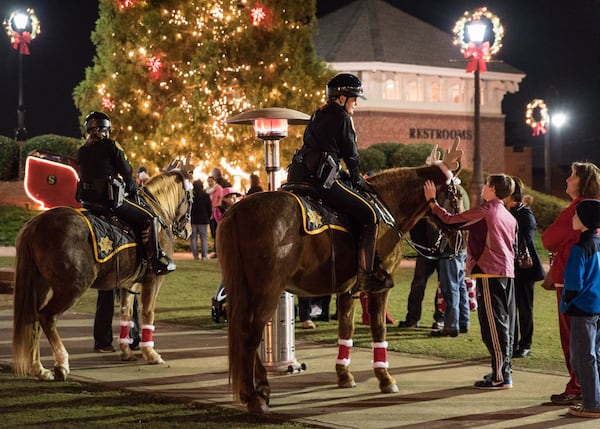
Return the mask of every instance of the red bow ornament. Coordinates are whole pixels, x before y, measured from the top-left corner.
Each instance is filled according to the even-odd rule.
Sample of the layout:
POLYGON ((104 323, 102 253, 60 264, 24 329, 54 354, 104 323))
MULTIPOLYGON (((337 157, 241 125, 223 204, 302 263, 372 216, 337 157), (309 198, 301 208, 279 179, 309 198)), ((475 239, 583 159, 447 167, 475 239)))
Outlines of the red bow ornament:
POLYGON ((14 41, 13 45, 13 49, 18 50, 20 54, 25 55, 30 55, 29 47, 28 46, 31 41, 30 33, 25 31, 21 34, 15 31, 13 33, 14 41))
POLYGON ((547 130, 546 129, 541 122, 540 123, 536 123, 534 127, 533 126, 533 131, 532 135, 534 136, 538 136, 541 134, 546 134, 547 130))
POLYGON ((468 73, 474 72, 478 66, 481 73, 487 71, 486 60, 490 55, 490 45, 487 40, 478 46, 474 42, 469 42, 468 46, 464 53, 464 57, 469 59, 466 71, 468 73))

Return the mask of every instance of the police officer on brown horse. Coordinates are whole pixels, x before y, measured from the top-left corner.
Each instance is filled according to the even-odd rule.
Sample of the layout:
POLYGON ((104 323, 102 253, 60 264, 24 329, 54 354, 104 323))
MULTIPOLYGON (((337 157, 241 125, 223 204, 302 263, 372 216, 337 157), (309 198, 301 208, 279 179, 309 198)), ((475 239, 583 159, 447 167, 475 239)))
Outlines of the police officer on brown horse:
POLYGON ((158 239, 158 232, 159 220, 149 207, 142 202, 138 195, 138 188, 132 174, 132 168, 120 144, 114 140, 110 139, 111 123, 110 118, 103 112, 92 112, 86 118, 84 124, 87 136, 85 144, 80 147, 77 153, 77 161, 79 168, 80 179, 77 190, 77 200, 82 202, 83 207, 95 214, 112 214, 128 223, 136 230, 137 236, 141 237, 146 257, 155 274, 162 275, 175 270, 176 266, 161 248, 158 239))
POLYGON ((394 286, 391 277, 380 265, 375 249, 378 227, 378 215, 372 205, 359 192, 366 186, 360 172, 359 157, 355 131, 352 118, 357 102, 357 98, 365 99, 361 82, 356 76, 346 73, 341 73, 332 78, 327 84, 326 89, 328 99, 327 103, 314 112, 305 130, 302 148, 296 153, 288 170, 288 183, 300 182, 309 183, 318 188, 320 196, 325 204, 348 215, 355 227, 359 229, 358 252, 358 285, 362 291, 379 292, 394 286), (340 175, 342 159, 349 172, 349 181, 344 181, 340 175))

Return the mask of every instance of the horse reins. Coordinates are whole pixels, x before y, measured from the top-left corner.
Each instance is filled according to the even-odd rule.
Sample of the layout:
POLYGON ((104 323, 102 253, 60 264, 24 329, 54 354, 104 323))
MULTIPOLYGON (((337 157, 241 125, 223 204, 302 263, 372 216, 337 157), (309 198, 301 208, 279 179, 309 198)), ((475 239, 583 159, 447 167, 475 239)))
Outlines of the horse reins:
POLYGON ((400 239, 405 241, 412 249, 416 251, 418 255, 430 260, 437 261, 443 259, 450 259, 456 256, 456 248, 454 254, 444 255, 445 254, 434 255, 433 253, 441 240, 441 233, 434 247, 427 247, 414 242, 406 237, 398 225, 394 217, 389 210, 387 206, 379 197, 375 192, 365 191, 366 194, 373 200, 380 211, 382 220, 396 232, 400 239), (424 253, 426 252, 430 252, 430 254, 424 253))

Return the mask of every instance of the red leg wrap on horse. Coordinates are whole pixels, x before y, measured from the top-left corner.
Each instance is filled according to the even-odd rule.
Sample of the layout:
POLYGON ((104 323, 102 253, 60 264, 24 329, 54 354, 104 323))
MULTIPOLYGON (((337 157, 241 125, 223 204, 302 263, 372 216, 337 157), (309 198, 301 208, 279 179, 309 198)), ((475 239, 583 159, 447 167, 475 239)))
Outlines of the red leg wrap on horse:
POLYGON ((128 321, 122 320, 120 323, 120 330, 119 343, 124 344, 130 344, 134 341, 129 337, 129 332, 131 327, 133 327, 133 323, 132 321, 128 321))
POLYGON ((153 325, 142 325, 142 337, 141 341, 140 346, 145 347, 154 347, 154 343, 152 339, 153 331, 155 330, 155 326, 153 325))
POLYGON ((338 355, 336 360, 336 364, 339 364, 347 366, 350 364, 350 352, 353 345, 352 339, 345 340, 343 339, 338 339, 338 355))
POLYGON ((372 344, 373 350, 373 368, 388 368, 387 354, 387 350, 388 342, 380 342, 372 344))

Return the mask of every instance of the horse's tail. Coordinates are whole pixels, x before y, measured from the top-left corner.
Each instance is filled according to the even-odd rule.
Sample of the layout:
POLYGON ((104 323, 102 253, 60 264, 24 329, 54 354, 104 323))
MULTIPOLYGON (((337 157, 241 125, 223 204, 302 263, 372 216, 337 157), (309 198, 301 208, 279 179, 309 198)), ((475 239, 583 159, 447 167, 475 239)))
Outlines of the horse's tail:
POLYGON ((244 316, 249 314, 249 300, 247 290, 247 280, 244 270, 244 266, 238 243, 237 232, 236 212, 232 210, 220 223, 217 234, 217 252, 222 274, 222 283, 226 293, 227 310, 228 334, 229 380, 232 387, 234 399, 239 399, 239 389, 242 383, 241 376, 244 362, 256 356, 248 356, 244 346, 246 342, 246 322, 244 316))
POLYGON ((34 340, 40 329, 37 319, 37 311, 38 299, 33 281, 34 274, 37 270, 34 263, 30 242, 31 235, 27 233, 31 225, 27 224, 19 234, 16 241, 15 284, 13 311, 13 371, 15 375, 22 376, 29 372, 34 353, 34 340))

